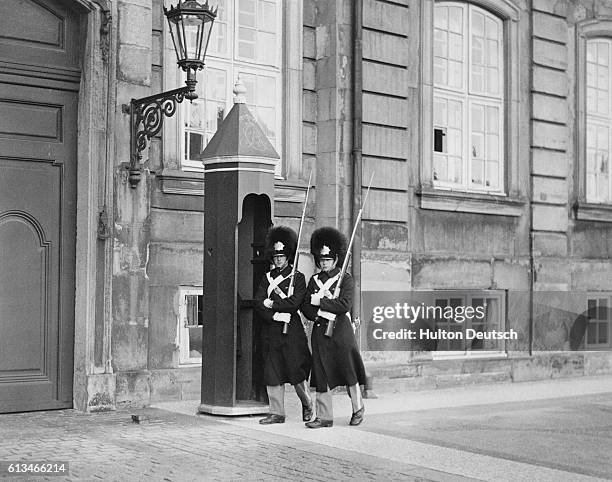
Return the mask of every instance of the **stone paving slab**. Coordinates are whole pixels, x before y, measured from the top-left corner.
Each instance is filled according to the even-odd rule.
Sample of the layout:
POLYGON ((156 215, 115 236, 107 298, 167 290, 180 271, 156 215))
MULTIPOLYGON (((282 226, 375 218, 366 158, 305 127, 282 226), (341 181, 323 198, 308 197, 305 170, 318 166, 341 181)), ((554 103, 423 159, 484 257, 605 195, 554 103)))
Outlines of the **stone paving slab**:
POLYGON ((235 427, 226 423, 154 409, 138 410, 139 415, 149 416, 149 421, 141 424, 132 423, 130 411, 87 414, 69 410, 0 415, 0 461, 70 461, 70 473, 69 477, 33 476, 15 477, 5 473, 0 478, 12 480, 76 480, 134 481, 141 480, 179 481, 238 480, 425 480, 453 480, 453 477, 429 471, 433 478, 423 477, 418 467, 355 454, 351 452, 314 443, 297 442, 289 438, 235 427))

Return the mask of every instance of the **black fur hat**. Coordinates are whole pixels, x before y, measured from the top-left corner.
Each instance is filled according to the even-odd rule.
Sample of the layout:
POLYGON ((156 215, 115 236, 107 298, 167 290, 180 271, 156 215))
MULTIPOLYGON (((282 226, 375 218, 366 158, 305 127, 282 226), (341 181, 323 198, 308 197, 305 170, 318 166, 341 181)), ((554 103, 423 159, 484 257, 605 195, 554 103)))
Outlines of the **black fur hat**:
POLYGON ((344 261, 347 251, 347 238, 339 231, 332 227, 323 227, 314 231, 311 237, 310 244, 310 249, 311 253, 314 257, 316 266, 320 268, 320 259, 325 258, 338 259, 337 264, 341 266, 344 261))
POLYGON ((288 258, 289 263, 293 263, 295 256, 297 245, 297 234, 290 228, 285 226, 271 227, 267 234, 265 244, 265 250, 266 258, 271 262, 274 255, 279 254, 283 254, 288 258))

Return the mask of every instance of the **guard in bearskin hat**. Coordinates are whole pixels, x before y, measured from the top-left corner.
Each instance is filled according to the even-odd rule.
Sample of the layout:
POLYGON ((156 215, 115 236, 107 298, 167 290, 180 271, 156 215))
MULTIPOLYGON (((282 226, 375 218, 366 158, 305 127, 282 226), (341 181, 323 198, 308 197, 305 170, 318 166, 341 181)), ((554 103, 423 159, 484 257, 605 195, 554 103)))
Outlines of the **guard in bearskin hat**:
POLYGON ((348 311, 352 308, 354 283, 349 274, 345 273, 341 281, 339 294, 336 289, 341 275, 341 267, 346 255, 347 245, 346 238, 335 228, 325 227, 316 230, 311 237, 310 248, 316 264, 321 271, 313 276, 308 284, 306 296, 301 309, 303 314, 314 323, 311 341, 312 347, 313 366, 310 385, 316 388, 316 418, 305 425, 310 428, 332 427, 333 422, 332 389, 338 386, 346 386, 352 403, 352 416, 349 425, 358 425, 363 421, 364 407, 360 386, 366 382, 365 368, 359 352, 348 311))
POLYGON ((273 267, 262 279, 256 294, 256 302, 255 309, 266 322, 263 330, 264 344, 264 378, 270 403, 270 413, 258 422, 262 424, 285 423, 284 398, 284 384, 289 383, 293 385, 302 405, 303 421, 311 420, 313 413, 313 406, 307 383, 311 368, 311 356, 306 335, 298 310, 303 301, 306 291, 306 285, 304 275, 296 270, 292 281, 293 264, 297 247, 297 235, 291 228, 281 226, 273 228, 269 231, 266 240, 266 255, 273 267))

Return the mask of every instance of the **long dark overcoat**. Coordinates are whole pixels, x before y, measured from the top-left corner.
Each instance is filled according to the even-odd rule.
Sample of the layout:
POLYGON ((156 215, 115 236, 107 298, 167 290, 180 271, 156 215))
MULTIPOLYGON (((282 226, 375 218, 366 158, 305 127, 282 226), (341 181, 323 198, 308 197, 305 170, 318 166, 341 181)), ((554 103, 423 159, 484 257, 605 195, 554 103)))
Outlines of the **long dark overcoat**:
MULTIPOLYGON (((311 301, 311 296, 319 291, 319 287, 316 282, 316 277, 324 284, 330 277, 334 277, 340 271, 337 267, 328 273, 323 272, 313 275, 308 285, 305 299, 301 309, 302 313, 310 320, 314 321, 311 341, 312 347, 313 366, 310 385, 316 388, 317 392, 324 392, 337 386, 351 386, 357 384, 365 384, 366 377, 364 365, 358 348, 351 322, 346 314, 352 307, 354 283, 348 272, 344 277, 338 297, 334 299, 322 298, 319 306, 312 306, 311 301), (325 333, 328 321, 317 315, 319 309, 336 314, 335 325, 332 337, 327 337, 325 333)), ((333 294, 336 283, 328 290, 333 294)))
MULTIPOLYGON (((265 321, 265 325, 262 331, 262 352, 264 360, 264 383, 269 386, 275 386, 287 383, 294 385, 308 379, 311 369, 312 360, 305 331, 300 317, 297 312, 303 301, 306 291, 306 285, 304 275, 296 270, 294 289, 292 296, 282 299, 280 295, 274 291, 269 295, 274 304, 271 309, 264 307, 263 302, 268 296, 267 292, 269 285, 267 276, 263 277, 256 293, 256 300, 255 309, 265 321), (291 313, 291 318, 287 335, 282 333, 284 323, 274 320, 273 316, 275 312, 291 313)), ((278 287, 287 295, 290 281, 291 266, 288 265, 284 270, 273 269, 270 273, 273 279, 280 275, 287 277, 278 287)))

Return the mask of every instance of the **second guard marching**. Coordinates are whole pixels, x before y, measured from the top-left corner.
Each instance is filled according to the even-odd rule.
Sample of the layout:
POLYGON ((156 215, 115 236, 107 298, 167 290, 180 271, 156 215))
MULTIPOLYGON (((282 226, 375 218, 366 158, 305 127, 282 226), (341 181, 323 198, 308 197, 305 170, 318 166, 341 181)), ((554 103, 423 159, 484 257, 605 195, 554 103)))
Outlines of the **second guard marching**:
POLYGON ((317 267, 322 270, 313 276, 309 282, 305 299, 301 309, 306 318, 314 321, 311 341, 313 366, 310 385, 316 388, 316 419, 305 424, 309 428, 333 427, 332 389, 338 386, 346 386, 351 398, 353 412, 349 425, 358 425, 363 421, 364 409, 360 386, 365 384, 366 378, 365 368, 359 352, 352 325, 348 313, 352 306, 354 285, 344 262, 347 251, 346 239, 336 228, 326 227, 317 229, 312 235, 310 245, 317 267), (335 289, 340 282, 340 290, 335 289))
POLYGON ((275 267, 263 277, 256 294, 256 303, 255 308, 265 321, 263 338, 264 377, 270 404, 270 413, 258 422, 262 424, 285 423, 284 398, 284 386, 287 382, 293 385, 302 405, 302 415, 303 421, 311 420, 313 413, 313 406, 307 383, 311 368, 311 356, 305 331, 297 311, 304 299, 306 288, 304 274, 292 269, 297 247, 297 237, 294 231, 283 226, 270 229, 266 239, 266 255, 275 267), (291 282, 293 272, 295 279, 291 282), (287 323, 288 329, 283 329, 287 323))

